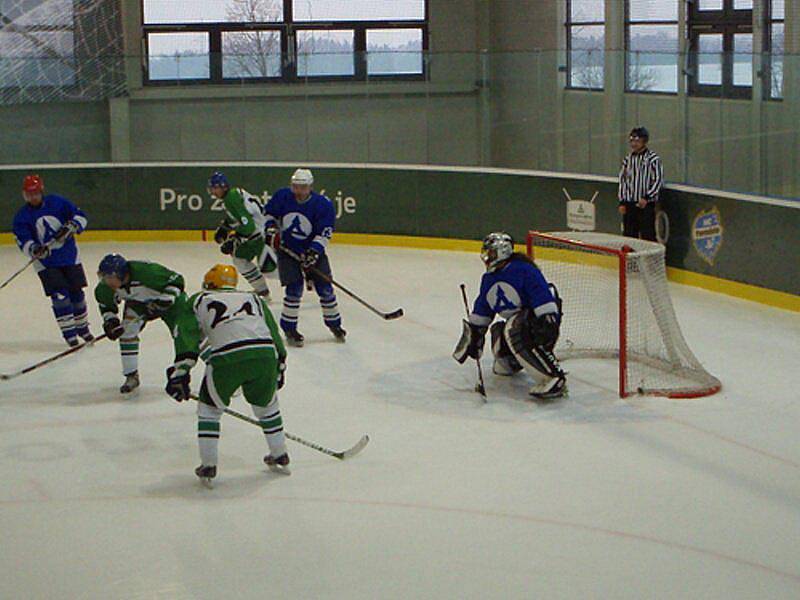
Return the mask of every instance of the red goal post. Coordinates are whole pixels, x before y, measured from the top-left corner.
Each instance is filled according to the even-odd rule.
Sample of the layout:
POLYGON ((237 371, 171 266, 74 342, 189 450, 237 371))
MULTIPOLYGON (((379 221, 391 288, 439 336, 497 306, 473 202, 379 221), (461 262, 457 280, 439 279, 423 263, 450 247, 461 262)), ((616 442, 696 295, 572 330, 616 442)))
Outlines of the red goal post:
POLYGON ((653 242, 594 232, 566 232, 546 233, 530 231, 526 239, 528 255, 535 260, 548 280, 556 286, 564 304, 564 315, 556 354, 563 360, 574 358, 596 358, 617 360, 619 396, 626 397, 633 393, 666 396, 672 398, 694 398, 716 393, 721 387, 719 380, 706 371, 688 347, 675 315, 668 289, 664 246, 653 242))

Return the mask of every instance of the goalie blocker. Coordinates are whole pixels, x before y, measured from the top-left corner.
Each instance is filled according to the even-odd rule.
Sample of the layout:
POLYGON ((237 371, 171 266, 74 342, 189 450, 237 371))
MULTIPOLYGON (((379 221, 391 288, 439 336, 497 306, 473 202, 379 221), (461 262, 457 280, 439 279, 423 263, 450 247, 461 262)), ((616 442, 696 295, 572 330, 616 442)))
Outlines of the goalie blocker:
POLYGON ((553 351, 559 335, 561 319, 561 303, 555 287, 547 282, 533 261, 526 256, 513 252, 513 240, 506 233, 491 233, 484 239, 481 257, 488 271, 482 277, 480 292, 468 320, 463 321, 462 335, 453 353, 453 358, 462 364, 468 357, 478 359, 482 356, 486 333, 491 325, 492 350, 494 357, 493 373, 508 377, 524 370, 535 381, 529 395, 539 399, 551 399, 563 396, 566 392, 566 378, 553 351), (496 315, 508 320, 491 324, 496 315))

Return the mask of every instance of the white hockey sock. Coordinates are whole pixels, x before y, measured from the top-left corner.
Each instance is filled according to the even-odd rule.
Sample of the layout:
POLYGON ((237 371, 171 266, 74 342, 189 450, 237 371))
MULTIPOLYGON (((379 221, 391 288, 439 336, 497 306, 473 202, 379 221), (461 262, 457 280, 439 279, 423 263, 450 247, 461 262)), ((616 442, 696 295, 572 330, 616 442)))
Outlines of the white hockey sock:
POLYGON ((139 341, 139 337, 128 339, 120 338, 120 349, 123 375, 128 375, 138 371, 139 341))
POLYGON ((209 406, 201 402, 198 405, 197 413, 198 417, 198 442, 201 464, 205 466, 216 466, 218 461, 218 448, 220 433, 220 418, 223 413, 219 408, 209 406))
POLYGON ((270 455, 274 457, 278 457, 287 452, 282 420, 279 406, 277 392, 271 401, 266 407, 252 406, 253 413, 259 421, 266 438, 270 455))
POLYGON ((257 293, 262 293, 268 291, 267 283, 265 278, 258 267, 251 262, 243 259, 235 258, 233 262, 242 275, 251 285, 257 293))

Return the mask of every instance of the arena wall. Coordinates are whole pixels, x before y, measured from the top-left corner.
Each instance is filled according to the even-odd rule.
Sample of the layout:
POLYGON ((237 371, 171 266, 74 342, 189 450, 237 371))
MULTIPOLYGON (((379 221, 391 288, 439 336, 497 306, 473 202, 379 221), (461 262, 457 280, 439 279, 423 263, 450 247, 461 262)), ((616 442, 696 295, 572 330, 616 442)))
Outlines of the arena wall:
MULTIPOLYGON (((611 233, 619 233, 615 179, 530 171, 424 166, 315 164, 316 189, 326 192, 337 208, 339 234, 369 234, 360 238, 348 236, 350 242, 448 248, 475 247, 459 240, 479 240, 490 230, 506 230, 522 243, 528 230, 554 231, 567 229, 565 190, 574 199, 590 200, 595 193, 596 230, 611 233)), ((667 217, 667 257, 672 279, 800 311, 800 245, 795 242, 800 228, 800 203, 672 185, 664 193, 664 206, 667 217)), ((35 169, 43 175, 48 189, 73 199, 89 214, 91 230, 110 232, 152 232, 148 234, 121 233, 129 239, 193 239, 185 233, 213 229, 221 218, 221 206, 210 199, 204 187, 210 171, 222 167, 233 182, 264 198, 285 185, 295 165, 287 163, 173 164, 143 163, 1 167, 0 182, 5 190, 16 190, 25 174, 35 169)), ((22 201, 7 193, 0 202, 8 219, 2 225, 5 241, 10 242, 11 217, 22 201)))

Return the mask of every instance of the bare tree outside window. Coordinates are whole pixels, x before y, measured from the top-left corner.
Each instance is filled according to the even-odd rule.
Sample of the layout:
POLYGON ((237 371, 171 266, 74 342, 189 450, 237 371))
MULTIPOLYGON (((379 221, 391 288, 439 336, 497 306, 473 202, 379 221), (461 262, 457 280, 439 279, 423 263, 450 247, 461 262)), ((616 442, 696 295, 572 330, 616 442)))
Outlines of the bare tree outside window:
MULTIPOLYGON (((225 32, 222 37, 223 71, 225 77, 258 78, 275 77, 280 75, 281 38, 278 30, 248 30, 225 32)), ((232 0, 227 9, 227 16, 232 22, 274 22, 282 20, 283 8, 281 0, 232 0)))

